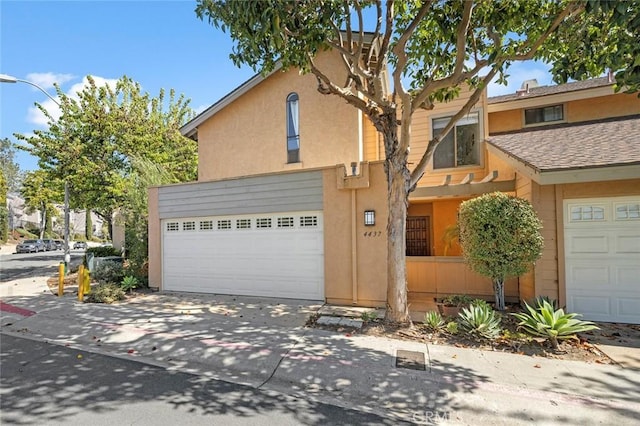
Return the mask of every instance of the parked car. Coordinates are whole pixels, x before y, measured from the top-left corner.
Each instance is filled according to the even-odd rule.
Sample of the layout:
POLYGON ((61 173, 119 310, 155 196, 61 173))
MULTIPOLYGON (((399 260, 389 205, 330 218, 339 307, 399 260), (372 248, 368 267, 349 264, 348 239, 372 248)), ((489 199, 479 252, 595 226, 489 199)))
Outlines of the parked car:
POLYGON ((35 253, 46 250, 45 243, 41 240, 36 240, 30 239, 32 240, 25 240, 16 246, 16 253, 31 253, 35 252, 35 253))
POLYGON ((73 249, 85 249, 86 251, 87 247, 88 247, 86 242, 78 241, 80 242, 75 242, 73 246, 73 249))
POLYGON ((64 241, 62 240, 54 240, 54 241, 56 245, 56 250, 60 250, 64 249, 64 241))
POLYGON ((43 242, 45 246, 45 250, 48 251, 52 251, 57 249, 57 247, 54 240, 50 239, 44 239, 43 242))

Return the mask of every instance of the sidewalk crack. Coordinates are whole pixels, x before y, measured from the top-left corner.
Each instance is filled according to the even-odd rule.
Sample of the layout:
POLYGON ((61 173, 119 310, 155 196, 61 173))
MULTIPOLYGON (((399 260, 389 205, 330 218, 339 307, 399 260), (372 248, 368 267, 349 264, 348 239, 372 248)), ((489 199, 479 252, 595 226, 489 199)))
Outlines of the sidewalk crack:
POLYGON ((282 362, 297 345, 303 340, 307 333, 306 327, 303 332, 294 342, 287 350, 278 361, 276 365, 271 373, 261 384, 256 387, 256 389, 260 389, 270 381, 273 377, 279 368, 282 362))

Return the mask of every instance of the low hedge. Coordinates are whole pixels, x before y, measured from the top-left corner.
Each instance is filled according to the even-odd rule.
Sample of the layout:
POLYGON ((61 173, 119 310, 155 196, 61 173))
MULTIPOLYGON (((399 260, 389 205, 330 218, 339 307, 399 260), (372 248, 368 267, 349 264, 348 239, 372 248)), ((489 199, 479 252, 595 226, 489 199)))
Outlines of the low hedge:
POLYGON ((101 246, 99 247, 90 247, 86 249, 86 254, 92 253, 96 257, 104 257, 117 256, 121 256, 120 250, 110 246, 101 246))

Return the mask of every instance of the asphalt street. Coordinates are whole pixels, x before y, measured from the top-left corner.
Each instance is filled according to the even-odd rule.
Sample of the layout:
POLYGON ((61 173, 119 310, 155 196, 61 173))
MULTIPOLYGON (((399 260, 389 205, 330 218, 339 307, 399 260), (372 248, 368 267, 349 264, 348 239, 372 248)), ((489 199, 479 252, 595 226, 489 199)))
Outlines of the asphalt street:
MULTIPOLYGON (((56 273, 59 263, 64 259, 64 254, 62 250, 34 253, 4 253, 4 249, 0 257, 0 283, 5 283, 12 280, 36 276, 52 275, 56 273)), ((71 251, 71 262, 74 263, 80 262, 85 252, 81 250, 71 251)))
POLYGON ((0 424, 131 425, 263 425, 267 424, 288 425, 351 425, 362 424, 373 425, 400 424, 397 420, 389 420, 371 414, 235 384, 168 370, 124 359, 86 352, 52 344, 0 334, 0 424))

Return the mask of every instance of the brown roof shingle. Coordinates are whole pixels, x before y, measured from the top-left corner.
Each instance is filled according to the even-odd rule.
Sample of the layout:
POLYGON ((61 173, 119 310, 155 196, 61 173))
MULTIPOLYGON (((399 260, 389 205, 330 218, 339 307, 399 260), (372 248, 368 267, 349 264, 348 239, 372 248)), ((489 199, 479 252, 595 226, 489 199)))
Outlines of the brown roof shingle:
POLYGON ((640 115, 603 120, 542 127, 509 133, 490 135, 488 142, 497 148, 539 171, 551 171, 603 167, 607 166, 640 164, 640 115))
POLYGON ((530 88, 528 93, 522 94, 515 93, 488 98, 488 104, 494 104, 516 100, 532 98, 555 94, 570 92, 574 91, 590 89, 599 87, 613 85, 614 83, 610 81, 608 77, 601 77, 592 79, 557 85, 542 86, 530 88))

